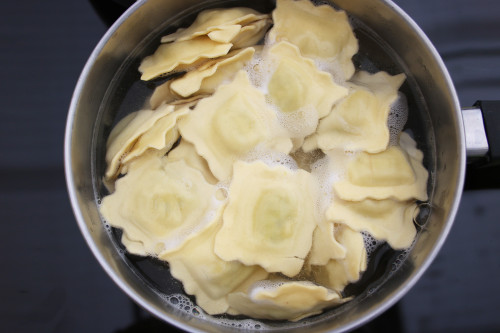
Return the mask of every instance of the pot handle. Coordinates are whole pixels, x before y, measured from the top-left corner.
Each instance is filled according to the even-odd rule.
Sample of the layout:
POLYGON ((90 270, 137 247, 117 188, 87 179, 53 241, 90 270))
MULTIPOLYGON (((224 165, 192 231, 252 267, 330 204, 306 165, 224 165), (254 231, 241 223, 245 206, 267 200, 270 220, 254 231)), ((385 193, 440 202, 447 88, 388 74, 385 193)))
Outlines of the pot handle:
POLYGON ((500 188, 500 101, 477 101, 472 108, 466 108, 462 110, 466 139, 467 161, 467 166, 465 184, 465 189, 477 189, 500 188))

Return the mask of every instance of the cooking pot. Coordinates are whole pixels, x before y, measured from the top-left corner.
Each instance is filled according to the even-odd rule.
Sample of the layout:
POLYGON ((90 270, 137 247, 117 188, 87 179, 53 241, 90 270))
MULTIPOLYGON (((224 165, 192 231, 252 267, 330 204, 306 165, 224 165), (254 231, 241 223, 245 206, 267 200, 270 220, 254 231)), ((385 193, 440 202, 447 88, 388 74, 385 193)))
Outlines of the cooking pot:
POLYGON ((182 293, 182 286, 170 276, 167 265, 153 259, 138 258, 128 254, 119 243, 119 230, 110 229, 102 221, 97 208, 106 190, 102 183, 104 168, 105 143, 113 124, 124 115, 141 108, 147 95, 151 93, 153 85, 140 82, 137 67, 143 57, 151 54, 158 45, 160 37, 192 22, 197 12, 207 8, 245 6, 269 13, 274 7, 273 1, 227 0, 195 1, 142 0, 135 3, 113 24, 92 53, 77 83, 68 114, 65 142, 65 167, 68 189, 75 216, 84 237, 100 264, 117 285, 137 303, 159 318, 188 331, 210 331, 214 332, 258 329, 326 331, 344 331, 352 329, 376 317, 396 302, 413 286, 429 265, 440 249, 452 225, 460 200, 465 176, 466 158, 484 170, 492 170, 498 163, 500 152, 488 146, 487 135, 496 135, 494 128, 500 128, 497 113, 491 112, 498 104, 486 101, 462 112, 451 80, 441 59, 429 40, 412 20, 392 2, 380 0, 334 0, 333 5, 348 12, 360 44, 360 52, 354 59, 359 68, 385 70, 392 74, 403 72, 409 77, 402 89, 407 97, 410 110, 408 127, 425 155, 424 163, 430 174, 428 186, 429 201, 421 204, 421 213, 414 219, 420 231, 414 244, 409 251, 384 250, 372 258, 369 270, 358 284, 348 287, 350 292, 357 295, 352 301, 317 316, 294 323, 288 322, 250 321, 246 318, 211 317, 190 306, 186 310, 178 306, 179 299, 168 295, 182 293), (487 129, 483 127, 483 117, 492 118, 487 129))

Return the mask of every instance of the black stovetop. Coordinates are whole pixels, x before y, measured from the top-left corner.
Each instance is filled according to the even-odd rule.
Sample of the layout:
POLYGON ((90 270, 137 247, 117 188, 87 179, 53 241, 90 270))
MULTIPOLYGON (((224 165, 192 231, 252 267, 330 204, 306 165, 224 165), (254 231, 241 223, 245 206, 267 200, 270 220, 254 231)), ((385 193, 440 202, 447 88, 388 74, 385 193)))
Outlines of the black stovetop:
MULTIPOLYGON (((106 29, 87 0, 63 0, 41 1, 0 1, 0 71, 1 75, 0 104, 0 236, 0 332, 118 332, 167 331, 169 327, 148 315, 125 296, 104 272, 83 240, 72 213, 65 187, 63 164, 63 137, 67 111, 74 87, 87 58, 106 29)), ((500 190, 465 191, 458 215, 450 235, 438 257, 414 288, 394 307, 374 322, 360 328, 361 332, 500 332, 500 284, 498 280, 500 273, 500 190)), ((500 2, 493 0, 396 0, 398 4, 418 23, 440 52, 454 80, 462 106, 470 106, 478 99, 500 99, 500 2)))

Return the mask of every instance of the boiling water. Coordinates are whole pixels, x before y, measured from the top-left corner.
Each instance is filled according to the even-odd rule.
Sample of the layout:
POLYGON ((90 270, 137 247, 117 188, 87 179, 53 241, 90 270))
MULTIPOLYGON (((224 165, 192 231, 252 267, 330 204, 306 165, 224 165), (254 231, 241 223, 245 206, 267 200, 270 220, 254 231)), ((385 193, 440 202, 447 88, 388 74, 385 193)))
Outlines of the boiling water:
MULTIPOLYGON (((402 96, 393 108, 391 115, 390 127, 393 139, 405 123, 404 129, 412 134, 419 147, 424 153, 424 165, 429 171, 429 197, 432 197, 433 171, 434 167, 433 140, 430 122, 422 96, 412 77, 398 56, 368 28, 352 18, 352 24, 360 46, 358 54, 353 58, 356 68, 370 72, 385 71, 393 75, 403 72, 407 75, 407 79, 401 88, 402 96), (410 113, 401 112, 404 108, 406 104, 410 113)), ((159 44, 160 37, 175 30, 179 26, 191 24, 196 14, 190 14, 174 24, 159 31, 146 42, 135 50, 117 73, 101 106, 96 124, 93 154, 94 166, 94 188, 97 202, 108 193, 102 181, 105 169, 105 142, 113 125, 127 114, 142 108, 156 86, 163 83, 165 79, 152 82, 143 82, 137 69, 142 58, 152 53, 159 44)), ((230 327, 246 329, 264 329, 300 327, 312 321, 334 316, 353 305, 354 301, 327 311, 317 317, 307 318, 297 323, 283 321, 251 320, 242 316, 233 317, 228 315, 214 316, 206 315, 194 302, 194 298, 183 293, 182 284, 170 275, 168 264, 155 258, 135 256, 128 253, 120 242, 121 231, 110 227, 104 221, 105 227, 122 257, 131 269, 165 300, 165 305, 194 316, 230 327)), ((365 242, 369 255, 368 268, 359 281, 346 287, 344 291, 344 296, 355 296, 359 299, 367 297, 376 291, 400 266, 404 265, 411 248, 403 251, 395 251, 386 244, 375 240, 370 235, 364 234, 365 242)), ((256 7, 252 2, 238 2, 238 5, 252 7, 262 12, 272 11, 272 5, 256 7)), ((212 2, 212 7, 234 6, 235 2, 212 2)), ((279 163, 296 168, 295 161, 284 158, 279 163)), ((417 229, 424 225, 428 216, 416 216, 418 222, 417 229)), ((312 165, 312 173, 321 174, 321 165, 312 165)), ((269 161, 281 160, 274 156, 270 156, 269 161)), ((324 202, 319 204, 324 205, 328 198, 324 198, 324 202)), ((321 156, 317 156, 315 160, 320 160, 321 156)))

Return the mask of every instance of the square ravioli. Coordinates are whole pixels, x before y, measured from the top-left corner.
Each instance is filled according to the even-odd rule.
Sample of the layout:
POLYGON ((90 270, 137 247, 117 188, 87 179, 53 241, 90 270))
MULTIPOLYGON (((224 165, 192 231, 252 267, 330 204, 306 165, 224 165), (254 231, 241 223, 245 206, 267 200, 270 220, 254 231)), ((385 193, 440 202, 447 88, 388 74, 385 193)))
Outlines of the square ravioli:
POLYGON ((287 41, 297 45, 303 55, 315 59, 320 59, 323 63, 327 62, 336 63, 340 70, 342 78, 345 80, 349 79, 354 73, 355 69, 352 61, 352 57, 358 50, 358 42, 350 25, 347 15, 344 11, 338 11, 328 5, 322 5, 316 6, 311 2, 307 0, 278 0, 276 8, 272 13, 274 25, 269 34, 269 39, 273 41, 287 41))
POLYGON ((246 71, 239 71, 232 82, 219 87, 215 94, 199 102, 193 112, 179 121, 179 129, 183 138, 192 143, 200 155, 206 159, 213 174, 221 181, 229 180, 232 175, 233 164, 258 146, 287 154, 292 148, 291 140, 280 126, 275 113, 267 106, 264 95, 250 84, 246 71))
POLYGON ((116 189, 113 193, 103 198, 100 211, 105 220, 112 226, 122 229, 127 236, 129 240, 142 243, 147 254, 154 256, 177 249, 186 241, 211 224, 223 208, 223 201, 217 200, 216 194, 217 187, 208 183, 204 178, 200 171, 190 167, 183 161, 176 161, 168 163, 167 159, 159 156, 152 151, 131 162, 126 175, 116 181, 115 185, 116 189))
POLYGON ((214 251, 220 257, 226 260, 237 260, 248 265, 258 264, 269 272, 280 272, 287 276, 292 277, 299 273, 310 250, 312 243, 313 232, 318 223, 319 217, 316 204, 318 200, 318 190, 316 181, 311 174, 303 170, 291 170, 284 166, 277 166, 271 167, 260 161, 249 163, 239 161, 234 164, 234 177, 229 188, 228 204, 223 215, 223 225, 216 237, 214 251))

